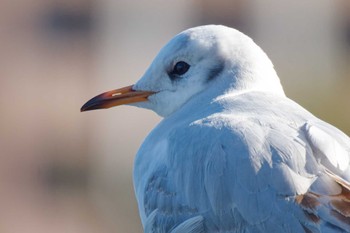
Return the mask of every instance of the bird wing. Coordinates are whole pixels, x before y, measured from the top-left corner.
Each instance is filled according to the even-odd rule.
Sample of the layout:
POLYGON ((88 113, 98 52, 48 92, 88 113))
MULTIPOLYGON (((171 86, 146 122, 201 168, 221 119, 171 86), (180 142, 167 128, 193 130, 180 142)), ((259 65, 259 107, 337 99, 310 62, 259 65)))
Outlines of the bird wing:
POLYGON ((306 193, 298 196, 296 200, 299 205, 307 215, 325 231, 332 232, 331 230, 338 232, 350 232, 350 147, 350 140, 348 136, 331 125, 321 121, 316 122, 306 122, 303 128, 306 138, 311 148, 314 156, 323 168, 315 181, 306 193))
POLYGON ((186 163, 180 166, 186 166, 178 169, 184 171, 196 169, 196 164, 200 164, 195 172, 179 182, 183 186, 189 178, 199 179, 191 182, 200 184, 204 194, 200 196, 190 185, 184 191, 190 194, 185 198, 192 203, 198 203, 199 211, 211 221, 206 226, 213 231, 217 228, 230 232, 304 232, 307 227, 307 217, 294 202, 296 196, 306 193, 313 182, 317 179, 318 167, 317 161, 312 157, 312 151, 300 137, 300 133, 296 129, 295 125, 277 121, 272 124, 268 124, 261 118, 253 118, 225 116, 221 115, 219 120, 217 116, 197 122, 196 126, 192 125, 198 132, 189 135, 200 135, 196 142, 192 141, 193 148, 191 154, 196 156, 185 155, 186 163), (188 161, 187 157, 198 161, 188 161))
POLYGON ((307 139, 313 151, 314 156, 329 170, 345 179, 350 180, 350 141, 349 137, 339 130, 331 125, 321 121, 316 122, 306 122, 303 128, 307 139))
MULTIPOLYGON (((143 193, 138 195, 138 201, 142 203, 145 218, 152 216, 151 224, 146 223, 153 232, 170 232, 189 219, 195 218, 182 226, 193 222, 192 229, 203 229, 194 227, 204 224, 204 232, 330 232, 350 232, 349 145, 350 141, 347 136, 335 128, 314 118, 314 122, 306 122, 305 118, 311 117, 282 116, 277 114, 262 114, 258 116, 241 114, 219 113, 195 121, 184 123, 181 127, 159 128, 159 132, 164 132, 166 145, 159 146, 162 150, 142 149, 140 157, 148 155, 147 161, 152 161, 150 172, 145 179, 143 193)), ((153 143, 144 143, 158 147, 151 135, 153 143)), ((293 113, 289 108, 282 112, 293 113)))

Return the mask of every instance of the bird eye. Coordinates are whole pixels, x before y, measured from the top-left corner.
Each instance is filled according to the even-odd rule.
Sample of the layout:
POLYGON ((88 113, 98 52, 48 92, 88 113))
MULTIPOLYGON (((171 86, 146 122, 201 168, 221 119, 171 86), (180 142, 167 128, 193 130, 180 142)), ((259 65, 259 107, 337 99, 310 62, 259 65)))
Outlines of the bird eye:
POLYGON ((189 70, 190 66, 190 65, 185 62, 181 61, 180 61, 176 63, 173 69, 172 74, 177 75, 182 75, 184 74, 189 70))

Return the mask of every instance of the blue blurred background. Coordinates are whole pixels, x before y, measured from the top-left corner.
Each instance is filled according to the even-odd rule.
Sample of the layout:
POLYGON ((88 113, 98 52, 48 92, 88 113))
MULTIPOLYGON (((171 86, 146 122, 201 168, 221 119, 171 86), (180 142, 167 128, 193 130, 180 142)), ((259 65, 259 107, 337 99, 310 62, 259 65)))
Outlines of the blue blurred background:
POLYGON ((149 111, 123 106, 109 110, 79 113, 80 106, 90 98, 102 92, 134 83, 141 76, 161 47, 176 34, 187 28, 204 24, 223 24, 239 29, 254 39, 271 58, 284 86, 287 95, 321 118, 337 126, 350 135, 350 0, 334 0, 285 1, 275 0, 256 1, 238 0, 137 1, 117 0, 2 0, 0 11, 0 151, 0 233, 34 232, 67 233, 83 232, 88 233, 107 233, 118 232, 129 233, 142 232, 132 186, 132 168, 134 156, 143 139, 161 118, 149 111))

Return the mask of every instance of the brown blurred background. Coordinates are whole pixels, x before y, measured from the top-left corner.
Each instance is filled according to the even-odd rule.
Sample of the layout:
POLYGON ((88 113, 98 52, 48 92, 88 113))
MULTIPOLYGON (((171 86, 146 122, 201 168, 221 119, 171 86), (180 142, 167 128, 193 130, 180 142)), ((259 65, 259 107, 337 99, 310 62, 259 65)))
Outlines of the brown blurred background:
POLYGON ((79 113, 80 106, 91 97, 101 92, 134 83, 143 73, 161 47, 174 35, 186 28, 203 24, 223 24, 237 28, 250 36, 262 47, 272 60, 285 88, 287 95, 321 118, 335 125, 350 135, 350 0, 338 0, 283 1, 275 0, 258 1, 236 0, 144 1, 110 0, 2 0, 0 10, 0 160, 0 233, 39 233, 43 232, 58 233, 109 233, 118 232, 129 233, 142 232, 132 186, 132 168, 134 156, 143 139, 160 119, 153 112, 124 106, 110 110, 79 113))

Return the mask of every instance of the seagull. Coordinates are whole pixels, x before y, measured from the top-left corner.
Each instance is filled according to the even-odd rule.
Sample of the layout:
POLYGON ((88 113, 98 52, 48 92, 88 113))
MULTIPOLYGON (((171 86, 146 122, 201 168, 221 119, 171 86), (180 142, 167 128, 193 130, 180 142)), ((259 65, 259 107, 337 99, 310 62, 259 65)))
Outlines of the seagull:
POLYGON ((317 233, 350 232, 350 138, 335 127, 317 118, 285 95, 279 79, 269 58, 252 39, 235 29, 219 25, 207 25, 188 29, 177 35, 163 47, 140 80, 133 85, 103 93, 89 100, 80 110, 84 111, 106 108, 126 104, 152 110, 164 118, 145 139, 136 156, 133 177, 135 191, 141 220, 146 233, 303 233, 317 233))

